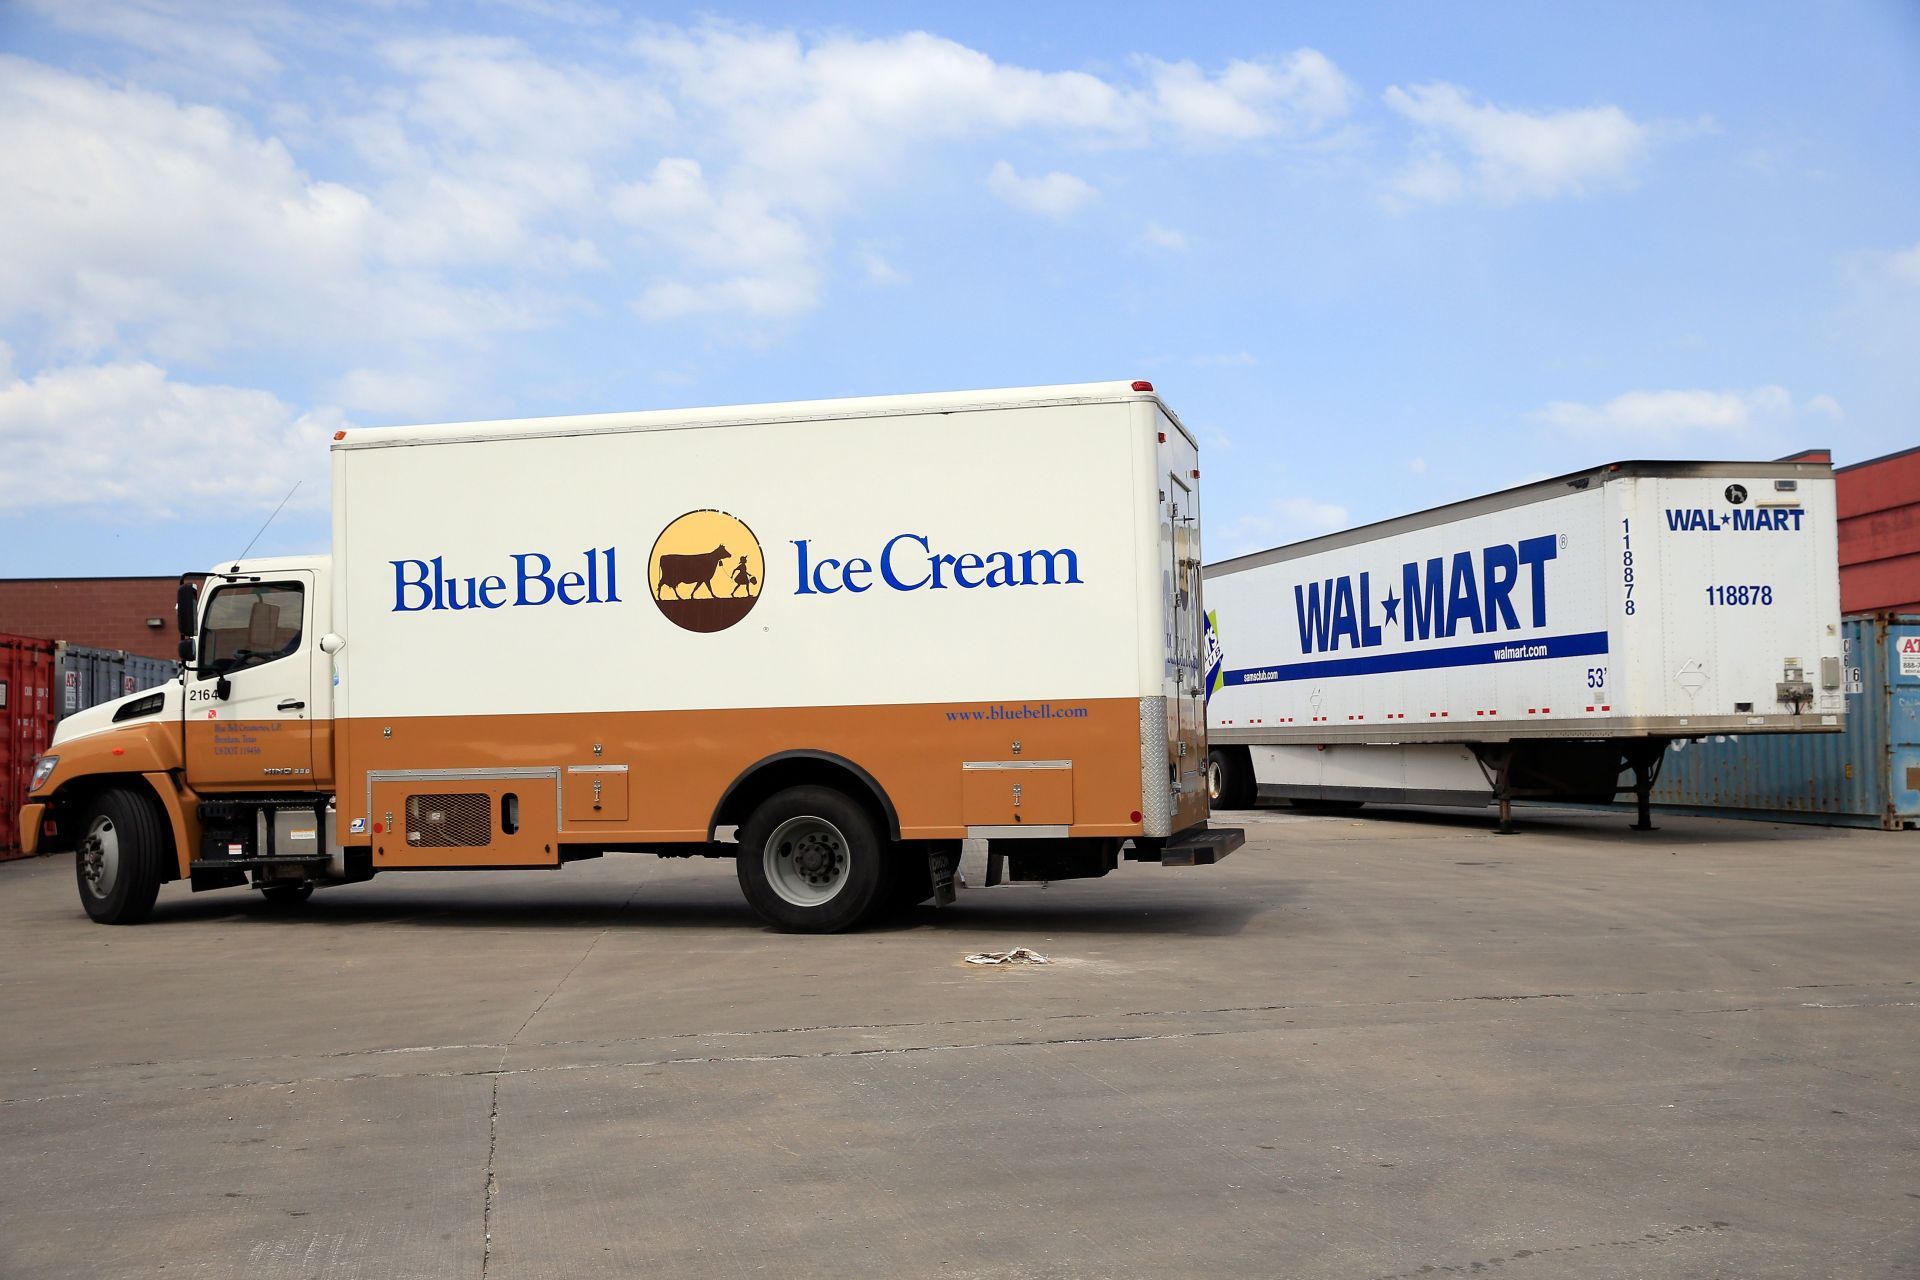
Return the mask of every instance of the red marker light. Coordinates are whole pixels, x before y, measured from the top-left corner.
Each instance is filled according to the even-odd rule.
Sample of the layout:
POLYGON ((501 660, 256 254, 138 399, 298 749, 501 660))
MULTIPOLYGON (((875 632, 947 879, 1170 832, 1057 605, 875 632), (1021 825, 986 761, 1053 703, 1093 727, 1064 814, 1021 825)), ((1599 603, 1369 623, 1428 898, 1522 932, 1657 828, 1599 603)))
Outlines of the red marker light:
POLYGON ((124 756, 126 750, 122 747, 115 747, 111 749, 111 754, 116 757, 120 756, 124 756))
POLYGON ((1154 390, 1153 385, 1150 381, 1138 380, 1131 383, 1131 389, 1136 392, 1151 392, 1154 390))
POLYGON ((1197 469, 1193 469, 1191 473, 1192 478, 1196 479, 1200 478, 1200 471, 1197 469))
POLYGON ((375 822, 372 829, 375 834, 379 834, 383 832, 383 824, 379 822, 375 822))
POLYGON ((1143 814, 1139 811, 1131 811, 1129 821, 1132 823, 1141 823, 1143 814))
POLYGON ((334 441, 344 440, 346 434, 347 434, 345 430, 337 430, 333 436, 334 441))
POLYGON ((1162 432, 1158 433, 1158 442, 1163 444, 1167 441, 1166 433, 1162 432))

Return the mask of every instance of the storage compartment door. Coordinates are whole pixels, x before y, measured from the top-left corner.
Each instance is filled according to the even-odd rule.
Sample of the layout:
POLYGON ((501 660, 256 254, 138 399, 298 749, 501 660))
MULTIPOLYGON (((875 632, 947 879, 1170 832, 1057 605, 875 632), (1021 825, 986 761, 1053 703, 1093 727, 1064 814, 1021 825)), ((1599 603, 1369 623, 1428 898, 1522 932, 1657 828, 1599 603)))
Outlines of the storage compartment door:
POLYGON ((624 765, 569 766, 564 777, 564 814, 566 827, 571 830, 596 824, 625 824, 628 819, 628 767, 624 765))
POLYGON ((530 777, 443 776, 379 780, 372 787, 371 825, 374 869, 444 867, 523 867, 557 865, 557 770, 530 777))
POLYGON ((1073 819, 1073 773, 1071 761, 983 761, 963 764, 963 820, 971 837, 1042 836, 1064 836, 1073 819))

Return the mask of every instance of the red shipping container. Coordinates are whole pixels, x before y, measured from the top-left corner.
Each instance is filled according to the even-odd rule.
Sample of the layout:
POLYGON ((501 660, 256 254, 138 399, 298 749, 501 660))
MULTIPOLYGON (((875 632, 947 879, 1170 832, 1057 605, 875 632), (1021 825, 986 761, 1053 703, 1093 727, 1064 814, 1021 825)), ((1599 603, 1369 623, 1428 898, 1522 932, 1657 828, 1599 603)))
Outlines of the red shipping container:
POLYGON ((35 758, 48 750, 56 718, 54 690, 55 648, 53 642, 0 634, 0 860, 22 856, 18 816, 29 786, 35 758))
POLYGON ((1839 551, 1842 613, 1849 615, 1873 611, 1920 612, 1920 449, 1910 449, 1836 469, 1835 478, 1839 520, 1839 551))

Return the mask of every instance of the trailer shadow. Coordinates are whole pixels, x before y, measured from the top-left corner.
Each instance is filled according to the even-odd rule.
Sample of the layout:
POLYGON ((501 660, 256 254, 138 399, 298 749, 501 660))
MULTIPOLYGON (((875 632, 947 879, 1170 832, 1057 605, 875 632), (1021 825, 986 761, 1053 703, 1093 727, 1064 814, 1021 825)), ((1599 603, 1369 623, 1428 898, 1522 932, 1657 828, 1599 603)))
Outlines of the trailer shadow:
MULTIPOLYGON (((1514 806, 1515 833, 1502 839, 1524 840, 1529 834, 1591 842, 1617 843, 1630 848, 1665 848, 1747 843, 1777 839, 1801 839, 1842 829, 1788 823, 1653 812, 1654 831, 1644 832, 1631 829, 1635 816, 1631 806, 1559 807, 1521 803, 1514 806)), ((1246 812, 1283 815, 1294 821, 1406 827, 1497 834, 1497 811, 1491 805, 1483 809, 1377 805, 1369 804, 1359 809, 1331 812, 1275 807, 1246 812)), ((1235 811, 1220 811, 1215 817, 1230 824, 1235 811)))

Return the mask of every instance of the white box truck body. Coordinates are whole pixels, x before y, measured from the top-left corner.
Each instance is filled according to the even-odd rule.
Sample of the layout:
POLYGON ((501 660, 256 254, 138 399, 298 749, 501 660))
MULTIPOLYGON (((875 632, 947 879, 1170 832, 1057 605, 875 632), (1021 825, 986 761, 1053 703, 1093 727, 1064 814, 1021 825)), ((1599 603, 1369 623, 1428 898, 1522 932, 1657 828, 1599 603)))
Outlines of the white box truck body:
MULTIPOLYGON (((793 928, 847 928, 892 900, 948 899, 963 841, 988 856, 988 879, 1061 879, 1105 874, 1121 856, 1180 864, 1215 861, 1239 838, 1206 825, 1196 445, 1148 383, 1110 384, 343 432, 333 446, 333 554, 226 566, 190 611, 198 649, 185 678, 133 719, 115 703, 62 734, 33 798, 61 838, 85 846, 107 776, 137 756, 174 829, 169 878, 283 890, 399 869, 550 866, 610 849, 734 858, 747 899, 773 922, 793 928)), ((114 913, 83 875, 82 898, 114 913)))
POLYGON ((1204 579, 1210 631, 1210 780, 1219 799, 1486 804, 1521 796, 1611 800, 1623 769, 1648 786, 1667 741, 1711 734, 1840 731, 1843 714, 1834 487, 1828 463, 1618 463, 1208 566, 1204 579))

